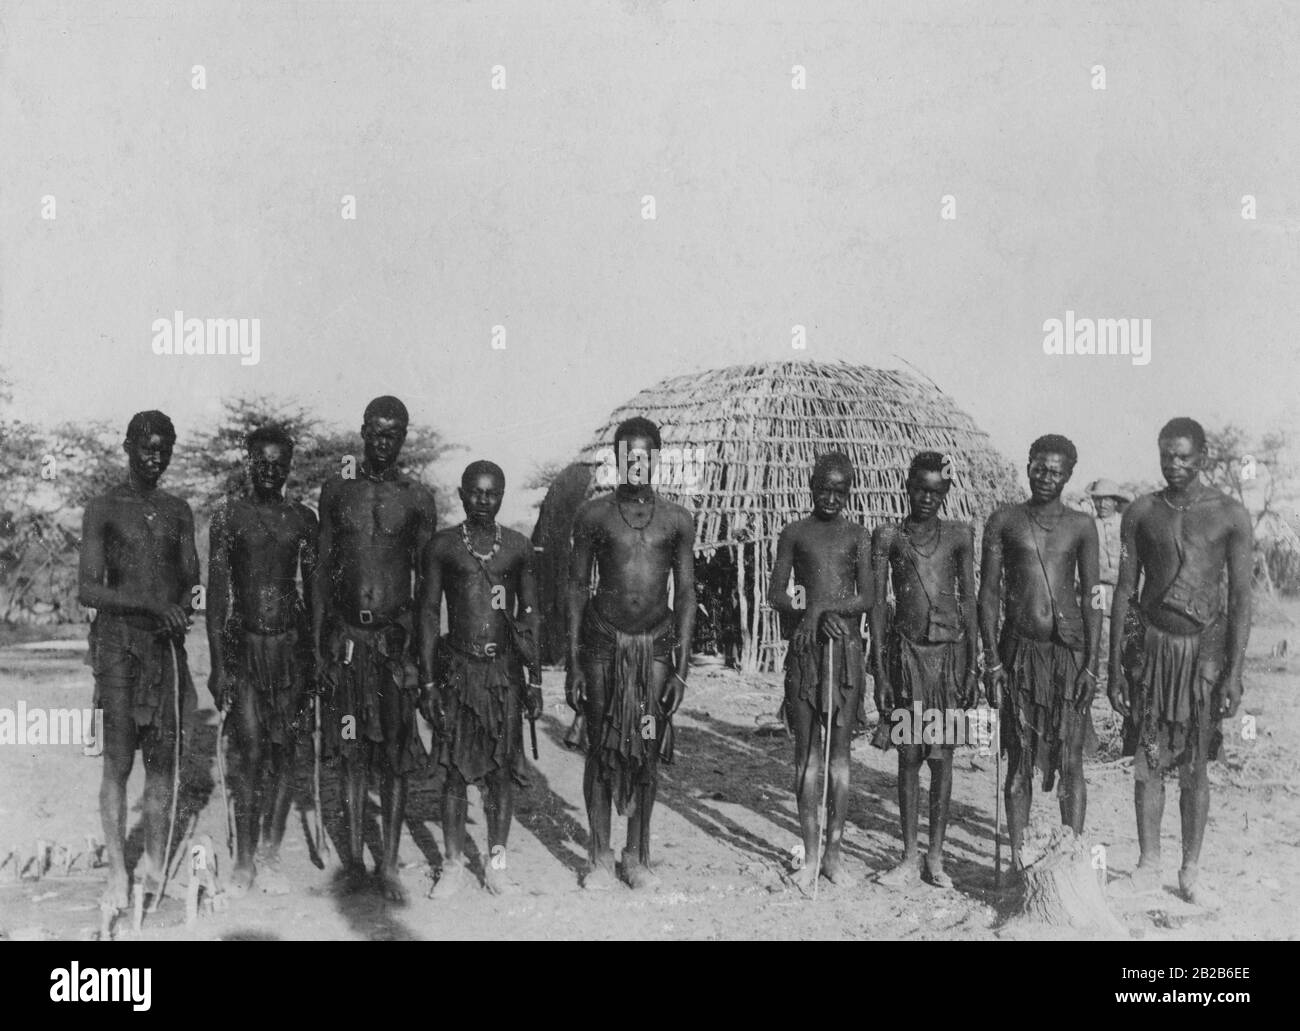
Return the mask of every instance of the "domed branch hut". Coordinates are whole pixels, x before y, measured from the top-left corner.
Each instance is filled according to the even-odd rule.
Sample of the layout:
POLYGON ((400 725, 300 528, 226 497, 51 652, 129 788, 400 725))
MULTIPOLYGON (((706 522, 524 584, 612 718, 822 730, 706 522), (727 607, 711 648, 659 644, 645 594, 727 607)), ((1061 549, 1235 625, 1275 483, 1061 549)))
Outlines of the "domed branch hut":
POLYGON ((978 527, 997 504, 1018 496, 1012 466, 992 448, 988 436, 937 387, 910 373, 834 362, 787 361, 729 367, 669 378, 643 391, 613 411, 576 460, 588 474, 569 467, 547 492, 534 536, 540 562, 548 661, 563 661, 564 579, 572 517, 582 499, 614 485, 610 474, 614 428, 626 418, 640 414, 660 424, 663 442, 658 492, 695 513, 697 573, 701 605, 694 649, 723 654, 745 671, 771 671, 782 667, 785 649, 777 614, 766 602, 779 532, 790 522, 811 513, 809 474, 818 454, 834 450, 846 452, 857 470, 847 515, 871 528, 907 515, 903 481, 914 453, 931 449, 952 458, 953 482, 944 517, 974 521, 978 527))

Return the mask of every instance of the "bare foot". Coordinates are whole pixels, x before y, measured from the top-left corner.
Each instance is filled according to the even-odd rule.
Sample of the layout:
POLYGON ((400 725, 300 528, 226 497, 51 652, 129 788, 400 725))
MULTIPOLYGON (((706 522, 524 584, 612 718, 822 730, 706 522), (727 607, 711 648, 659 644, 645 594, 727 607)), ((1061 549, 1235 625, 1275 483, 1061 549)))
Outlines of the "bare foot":
POLYGON ((354 894, 362 891, 366 888, 368 881, 367 871, 363 862, 347 862, 335 877, 333 890, 337 893, 347 895, 354 894))
POLYGON ((850 888, 856 886, 858 882, 856 877, 849 872, 840 853, 828 849, 822 867, 822 876, 826 877, 830 882, 838 887, 850 888))
POLYGON ((226 886, 226 892, 231 898, 238 899, 244 897, 252 887, 256 877, 256 868, 252 860, 235 866, 226 886))
POLYGON ((660 878, 651 870, 649 866, 640 862, 639 858, 631 856, 624 851, 622 867, 623 878, 630 887, 637 890, 657 890, 661 883, 660 878))
POLYGON ((1140 862, 1132 874, 1127 887, 1127 894, 1140 895, 1159 893, 1162 886, 1161 870, 1158 863, 1148 863, 1144 864, 1140 862))
POLYGON ((888 887, 901 889, 917 885, 921 882, 920 870, 917 857, 913 855, 906 857, 894 867, 877 877, 877 882, 888 887))
POLYGON ((801 892, 811 897, 818 874, 817 863, 806 863, 792 873, 791 880, 792 884, 801 892))
POLYGON ((444 900, 452 898, 464 888, 467 875, 467 870, 463 859, 449 860, 444 861, 439 879, 429 893, 429 899, 444 900))
POLYGON ((511 896, 519 894, 522 890, 504 866, 496 868, 489 862, 485 870, 484 882, 488 891, 495 895, 502 896, 511 896))
POLYGON ((616 880, 608 865, 600 862, 592 865, 582 882, 582 888, 587 891, 610 891, 616 886, 616 880))
POLYGON ((130 903, 127 879, 125 870, 111 872, 105 889, 101 897, 101 905, 110 906, 115 910, 125 910, 130 903))
POLYGON ((1196 867, 1183 867, 1179 873, 1179 892, 1182 898, 1191 904, 1210 911, 1216 911, 1222 908, 1223 902, 1219 896, 1200 880, 1198 871, 1196 867))
POLYGON ((378 873, 378 880, 381 894, 387 901, 403 904, 407 902, 407 892, 400 879, 400 875, 397 869, 382 868, 378 873))
POLYGON ((927 855, 924 861, 925 878, 931 885, 943 889, 953 888, 952 878, 944 871, 941 857, 931 857, 927 855))

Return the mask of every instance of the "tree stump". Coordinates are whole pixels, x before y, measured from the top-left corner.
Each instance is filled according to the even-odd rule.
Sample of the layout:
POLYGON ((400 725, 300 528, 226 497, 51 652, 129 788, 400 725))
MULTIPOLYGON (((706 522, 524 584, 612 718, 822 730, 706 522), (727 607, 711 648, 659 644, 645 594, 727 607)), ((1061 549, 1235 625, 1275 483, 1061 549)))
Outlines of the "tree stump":
POLYGON ((1024 867, 1021 893, 1015 913, 998 931, 999 936, 1013 938, 1130 938, 1128 932, 1112 913, 1106 901, 1104 853, 1094 854, 1083 837, 1077 835, 1068 827, 1036 824, 1027 831, 1022 851, 1024 867))

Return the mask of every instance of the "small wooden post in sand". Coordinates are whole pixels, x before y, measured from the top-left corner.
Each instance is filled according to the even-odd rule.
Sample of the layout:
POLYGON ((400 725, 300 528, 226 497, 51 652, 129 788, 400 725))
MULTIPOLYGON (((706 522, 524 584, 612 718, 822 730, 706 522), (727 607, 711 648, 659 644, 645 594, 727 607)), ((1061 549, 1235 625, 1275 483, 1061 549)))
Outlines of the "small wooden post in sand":
POLYGON ((1061 937, 1127 939, 1131 936, 1109 909, 1101 876, 1093 866, 1092 853, 1085 839, 1076 835, 1069 827, 1034 824, 1026 833, 1021 855, 1024 864, 1022 889, 1017 911, 998 931, 999 937, 1040 939, 1061 937))
POLYGON ((200 901, 204 903, 204 911, 211 913, 224 912, 226 900, 220 878, 220 858, 209 835, 202 835, 191 848, 186 898, 186 925, 191 926, 197 921, 200 911, 200 901))

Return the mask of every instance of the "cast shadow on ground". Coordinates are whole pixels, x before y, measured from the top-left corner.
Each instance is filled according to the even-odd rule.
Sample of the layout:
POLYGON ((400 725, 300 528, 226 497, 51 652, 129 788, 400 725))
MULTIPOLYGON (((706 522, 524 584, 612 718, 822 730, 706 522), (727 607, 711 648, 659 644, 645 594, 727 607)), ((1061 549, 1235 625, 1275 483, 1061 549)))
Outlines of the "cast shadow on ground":
MULTIPOLYGON (((536 837, 557 860, 578 878, 586 872, 588 865, 586 857, 589 847, 589 834, 585 823, 586 815, 550 788, 548 780, 535 765, 529 763, 526 768, 530 786, 520 792, 516 805, 516 821, 536 837), (565 843, 571 843, 581 849, 578 855, 565 843)), ((552 715, 543 714, 539 719, 539 727, 548 745, 571 757, 571 761, 581 764, 585 761, 582 753, 568 749, 563 740, 568 727, 564 721, 552 715)))
MULTIPOLYGON (((217 787, 209 771, 209 764, 214 753, 217 727, 208 723, 208 718, 214 714, 212 710, 202 710, 190 719, 183 738, 176 823, 172 838, 172 847, 169 859, 171 870, 170 880, 175 880, 183 863, 180 857, 186 855, 200 815, 209 804, 217 787)), ((145 872, 139 865, 144 853, 143 793, 132 805, 128 797, 129 822, 124 849, 125 862, 129 877, 136 879, 145 872)), ((133 772, 144 762, 138 751, 134 757, 133 772)))
MULTIPOLYGON (((786 867, 792 845, 800 836, 794 805, 793 739, 757 733, 754 729, 726 722, 701 711, 687 711, 691 724, 683 722, 677 729, 677 762, 661 769, 660 799, 701 831, 758 860, 786 867), (724 801, 743 806, 779 830, 784 840, 740 824, 713 802, 724 801), (720 787, 717 793, 709 790, 714 782, 720 787)), ((845 841, 844 852, 864 862, 869 876, 890 869, 897 861, 901 843, 898 822, 896 774, 878 771, 856 760, 852 761, 848 825, 860 832, 845 841)), ((948 871, 953 875, 958 890, 973 893, 992 886, 991 846, 986 857, 956 845, 950 834, 945 847, 948 871)), ((953 800, 950 811, 950 827, 959 824, 979 841, 993 842, 992 820, 975 808, 953 800)), ((921 774, 922 848, 926 842, 928 814, 928 773, 921 774)), ((959 759, 953 776, 961 776, 963 760, 959 759)))
MULTIPOLYGON (((340 769, 337 760, 323 762, 321 769, 321 797, 322 821, 332 859, 329 863, 318 854, 313 831, 314 809, 313 758, 298 753, 293 807, 308 846, 310 861, 319 868, 329 871, 330 876, 325 890, 353 933, 366 940, 395 941, 423 940, 395 913, 409 903, 389 901, 382 896, 375 871, 383 854, 376 781, 368 783, 363 828, 363 854, 366 858, 366 876, 358 883, 351 883, 341 861, 347 853, 347 835, 339 787, 340 769)), ((419 846, 421 840, 415 829, 422 826, 412 805, 412 794, 408 793, 407 822, 419 846)), ((407 884, 410 891, 419 889, 407 884)))

